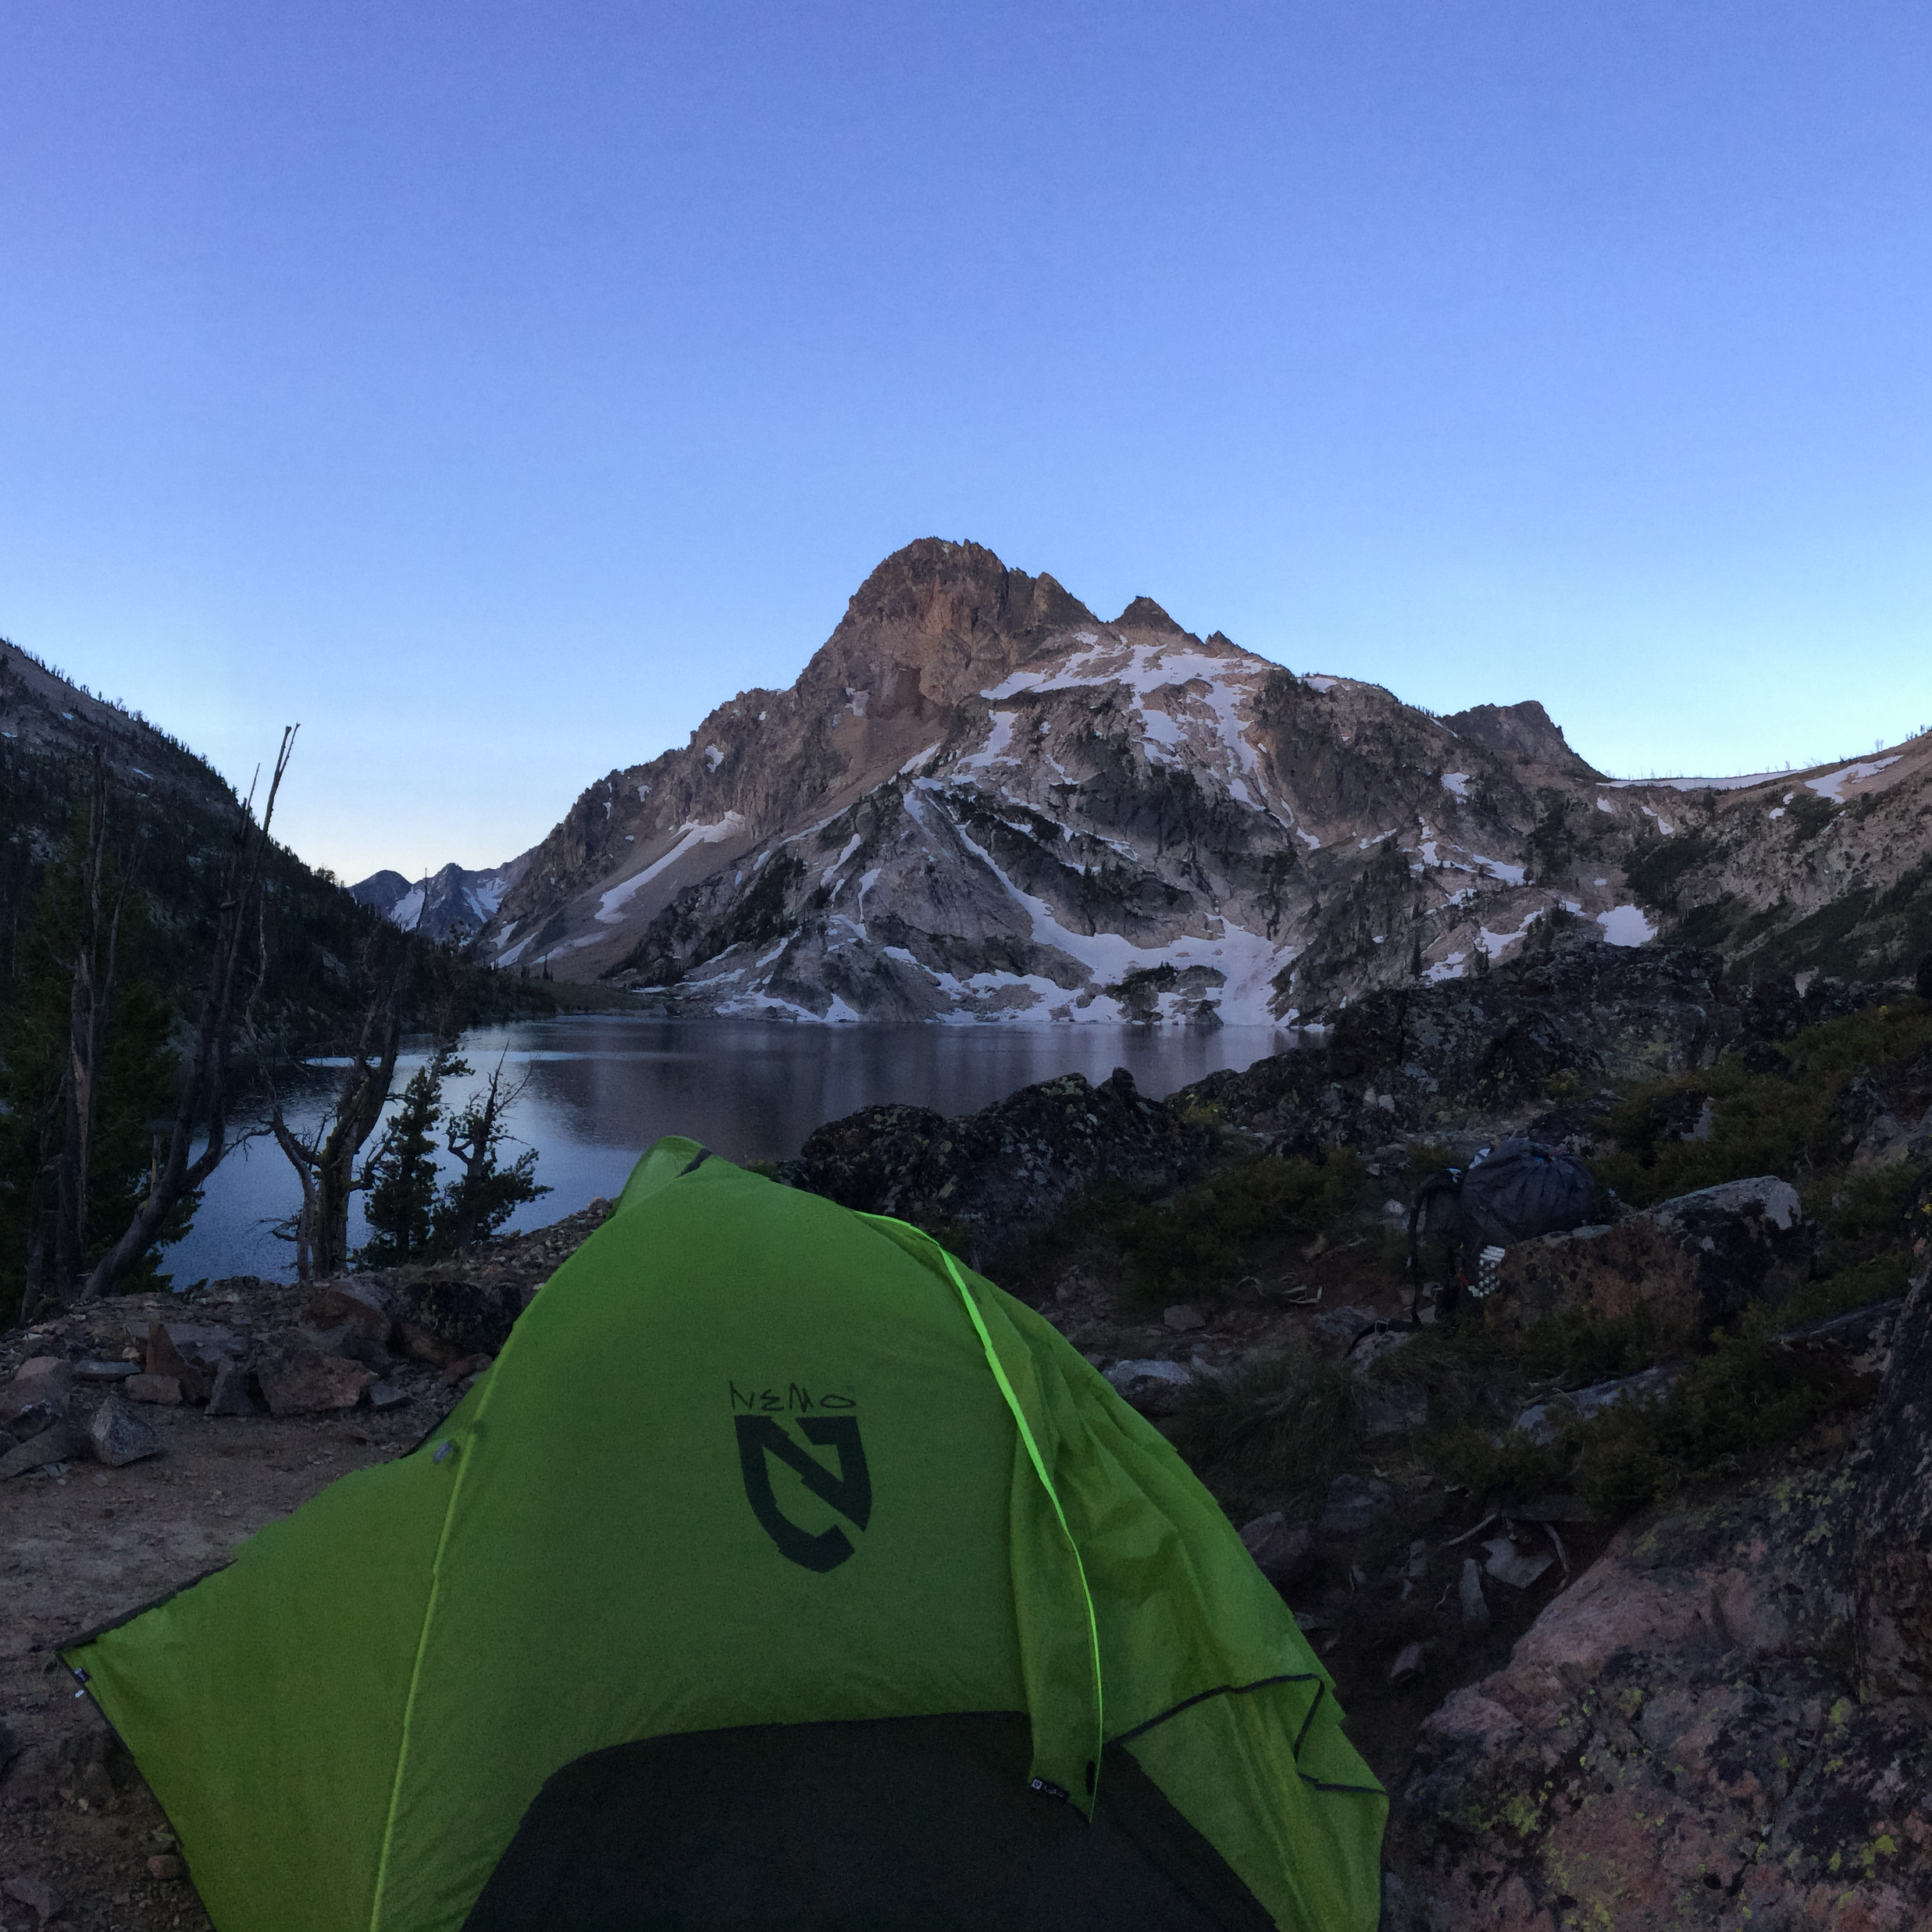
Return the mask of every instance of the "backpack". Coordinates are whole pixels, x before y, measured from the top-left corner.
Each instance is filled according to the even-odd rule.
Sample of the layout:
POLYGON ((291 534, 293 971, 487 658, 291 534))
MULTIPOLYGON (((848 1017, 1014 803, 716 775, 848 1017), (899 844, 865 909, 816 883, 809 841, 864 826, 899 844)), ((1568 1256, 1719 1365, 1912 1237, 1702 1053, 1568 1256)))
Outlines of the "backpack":
POLYGON ((1441 1237, 1449 1249, 1443 1314, 1452 1316, 1463 1287, 1481 1297, 1493 1287, 1493 1262, 1509 1245, 1550 1233, 1567 1232, 1591 1221, 1598 1206, 1598 1185, 1582 1162, 1574 1156, 1531 1140, 1512 1138, 1479 1152, 1467 1168, 1446 1168, 1428 1177, 1419 1187, 1410 1218, 1410 1272, 1418 1274, 1420 1243, 1427 1237, 1441 1237), (1479 1264, 1472 1274, 1469 1262, 1474 1255, 1479 1264))

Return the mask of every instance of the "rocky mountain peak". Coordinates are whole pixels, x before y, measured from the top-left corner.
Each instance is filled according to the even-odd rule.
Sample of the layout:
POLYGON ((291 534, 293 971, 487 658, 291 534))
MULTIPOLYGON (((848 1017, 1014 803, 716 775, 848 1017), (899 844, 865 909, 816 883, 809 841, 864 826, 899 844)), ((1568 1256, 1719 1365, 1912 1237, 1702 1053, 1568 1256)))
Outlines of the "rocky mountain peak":
POLYGON ((806 668, 796 689, 814 708, 852 698, 875 716, 902 712, 917 703, 954 704, 1031 658, 1048 640, 1099 620, 1051 577, 1010 569, 991 551, 976 544, 925 537, 903 547, 878 565, 850 602, 845 618, 806 668))
POLYGON ((414 883, 393 870, 380 871, 348 888, 358 903, 380 912, 403 929, 440 940, 457 930, 474 934, 487 924, 527 865, 527 854, 501 865, 480 871, 469 871, 452 862, 414 883))
MULTIPOLYGON (((1690 915, 1703 898, 1727 907, 1708 939, 1812 943, 1802 929, 1857 865, 1877 893, 1926 854, 1927 834, 1912 815, 1932 775, 1932 743, 1818 775, 1634 783, 1601 779, 1533 700, 1436 718, 1374 685, 1327 673, 1298 675, 1214 633, 1202 641, 1144 596, 1107 625, 1050 576, 1011 569, 984 546, 922 538, 884 560, 790 690, 743 692, 707 717, 686 746, 594 782, 505 890, 482 940, 495 964, 633 986, 679 1011, 822 1018, 1292 1022, 1337 1013, 1374 989, 1436 984, 1580 943, 1641 945, 1669 930, 1707 943, 1690 915), (1789 861, 1816 859, 1801 897, 1789 861)), ((1903 903, 1875 946, 1891 958, 1918 914, 1903 903)))
POLYGON ((980 544, 928 537, 910 543, 885 559, 872 571, 850 601, 840 632, 882 626, 931 634, 968 634, 983 629, 1013 635, 1096 621, 1091 612, 1050 577, 1008 569, 994 553, 980 544))
POLYGON ((351 896, 357 902, 386 914, 411 892, 411 882, 400 872, 387 868, 378 871, 348 888, 351 896))
POLYGON ((1160 606, 1149 597, 1136 596, 1114 622, 1114 628, 1130 628, 1175 633, 1182 636, 1190 635, 1160 606))
POLYGON ((1546 763, 1577 768, 1594 775, 1594 768, 1588 766, 1568 745, 1562 729, 1549 716, 1541 703, 1531 699, 1509 706, 1480 704, 1445 717, 1440 721, 1465 742, 1546 763))

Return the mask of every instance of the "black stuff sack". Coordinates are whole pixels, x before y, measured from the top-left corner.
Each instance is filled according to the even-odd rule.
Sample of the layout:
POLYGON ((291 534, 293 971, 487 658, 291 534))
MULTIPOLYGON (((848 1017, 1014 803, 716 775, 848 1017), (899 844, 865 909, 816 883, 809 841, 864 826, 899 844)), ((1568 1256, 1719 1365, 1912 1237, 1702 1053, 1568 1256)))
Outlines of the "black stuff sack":
POLYGON ((1508 1246, 1548 1234, 1570 1231, 1591 1221, 1596 1199, 1596 1182, 1582 1162, 1573 1156, 1525 1139, 1505 1139, 1465 1171, 1460 1193, 1461 1232, 1465 1242, 1478 1248, 1508 1246))
POLYGON ((1418 1192, 1410 1218, 1410 1273, 1418 1276, 1420 1242, 1438 1238, 1446 1243, 1447 1277, 1440 1312, 1452 1321, 1464 1285, 1480 1296, 1494 1285, 1494 1263, 1510 1245, 1551 1233, 1569 1232, 1595 1219, 1599 1199, 1595 1182, 1581 1161, 1563 1152, 1527 1139, 1510 1139, 1482 1151, 1466 1169, 1449 1168, 1428 1177, 1418 1192))

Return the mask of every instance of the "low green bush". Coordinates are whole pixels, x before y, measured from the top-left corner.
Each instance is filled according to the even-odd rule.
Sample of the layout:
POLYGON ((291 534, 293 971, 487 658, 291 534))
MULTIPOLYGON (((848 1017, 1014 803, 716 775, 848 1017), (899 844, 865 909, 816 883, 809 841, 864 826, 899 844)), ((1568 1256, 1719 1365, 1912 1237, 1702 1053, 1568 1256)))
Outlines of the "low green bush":
POLYGON ((1866 1266, 1895 1251, 1901 1254, 1911 1237, 1909 1219, 1924 1176, 1921 1168, 1902 1160, 1895 1164, 1846 1173, 1813 1185, 1805 1192, 1805 1208, 1819 1222, 1824 1236, 1823 1261, 1828 1271, 1866 1266))
POLYGON ((1607 1319, 1583 1310, 1566 1310, 1544 1317, 1516 1338, 1513 1350, 1517 1371, 1527 1385, 1574 1388, 1627 1377, 1652 1364, 1681 1338, 1666 1335, 1651 1310, 1641 1308, 1627 1317, 1607 1319))
POLYGON ((1103 1179, 1071 1199, 1050 1223, 1005 1242, 988 1239, 978 1264, 1005 1289, 1028 1300, 1050 1290, 1056 1276, 1074 1257, 1098 1255, 1111 1263, 1117 1253, 1117 1230, 1124 1220, 1143 1204, 1139 1193, 1122 1182, 1103 1179))
POLYGON ((1129 1264, 1126 1289, 1130 1299, 1147 1306, 1224 1285, 1257 1267, 1274 1248, 1335 1228, 1361 1212, 1370 1177, 1360 1157, 1351 1150, 1333 1149, 1321 1164, 1267 1154, 1243 1160, 1159 1203, 1132 1204, 1115 1220, 1116 1236, 1129 1264))
POLYGON ((1538 1445, 1524 1433, 1467 1422, 1431 1435, 1428 1447, 1428 1464, 1467 1491, 1470 1499, 1483 1508, 1527 1499, 1567 1488, 1574 1478, 1575 1456, 1565 1442, 1538 1445))
POLYGON ((1669 1338, 1638 1321, 1602 1323, 1557 1317, 1519 1338, 1452 1337, 1426 1349, 1420 1340, 1400 1353, 1440 1385, 1455 1383, 1445 1365, 1461 1367, 1460 1395, 1438 1417, 1424 1449, 1426 1460, 1490 1504, 1508 1504, 1551 1489, 1578 1492, 1600 1519, 1615 1520, 1707 1470, 1737 1467, 1787 1446, 1858 1393, 1843 1360, 1830 1353, 1793 1348, 1777 1338, 1781 1331, 1813 1315, 1789 1303, 1754 1310, 1735 1332, 1715 1332, 1691 1356, 1673 1384, 1654 1394, 1628 1396, 1540 1445, 1510 1425, 1524 1406, 1561 1392, 1639 1373, 1668 1350, 1669 1338), (1487 1399, 1470 1401, 1470 1386, 1483 1388, 1487 1399))
POLYGON ((1847 1085, 1859 1073, 1870 1072, 1880 1079, 1932 1049, 1932 1014, 1920 1000, 1909 1000, 1809 1027, 1778 1050, 1788 1071, 1752 1074, 1738 1055, 1727 1055, 1709 1069, 1679 1075, 1633 1091, 1609 1119, 1617 1150, 1590 1164, 1598 1178, 1639 1208, 1704 1187, 1770 1173, 1801 1185, 1844 1162, 1848 1153, 1836 1108, 1847 1085), (1655 1103, 1671 1093, 1708 1092, 1714 1105, 1712 1130, 1706 1140, 1656 1138, 1655 1103))
POLYGON ((1192 1467, 1235 1513, 1259 1497, 1281 1498, 1291 1510, 1314 1510, 1349 1452, 1353 1377, 1342 1365, 1292 1345, 1277 1353, 1263 1356, 1224 1377, 1204 1378, 1192 1384, 1167 1434, 1192 1467))
POLYGON ((1577 1466, 1573 1481, 1595 1513, 1612 1520, 1671 1492, 1691 1477, 1716 1468, 1737 1467, 1785 1447, 1854 1396, 1855 1388, 1843 1363, 1827 1353, 1793 1349, 1777 1341, 1767 1330, 1763 1310, 1742 1333, 1717 1337, 1708 1353, 1693 1359, 1663 1395, 1618 1403, 1569 1433, 1577 1466))

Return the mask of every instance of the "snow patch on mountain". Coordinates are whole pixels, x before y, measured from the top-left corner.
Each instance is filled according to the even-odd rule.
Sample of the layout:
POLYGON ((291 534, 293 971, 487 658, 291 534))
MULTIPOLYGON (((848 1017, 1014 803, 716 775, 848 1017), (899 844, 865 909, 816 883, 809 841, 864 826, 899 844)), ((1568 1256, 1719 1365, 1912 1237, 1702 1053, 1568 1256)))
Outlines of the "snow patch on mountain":
POLYGON ((1900 761, 1902 754, 1858 763, 1826 776, 1805 781, 1806 787, 1834 804, 1843 804, 1842 789, 1847 783, 1854 783, 1874 777, 1900 761))
POLYGON ((1602 790, 1668 789, 1683 793, 1710 790, 1723 791, 1748 789, 1789 775, 1778 772, 1764 772, 1731 777, 1685 777, 1599 781, 1602 790))
POLYGON ((1613 907, 1596 914, 1596 923, 1602 928, 1607 943, 1627 947, 1648 943, 1656 937, 1657 927, 1639 906, 1627 904, 1613 907))
POLYGON ((631 877, 602 893, 598 909, 593 916, 601 925, 621 924, 627 915, 624 909, 636 893, 673 865, 695 846, 721 843, 743 829, 745 822, 742 815, 733 811, 714 823, 687 822, 679 829, 682 835, 670 850, 631 877))

